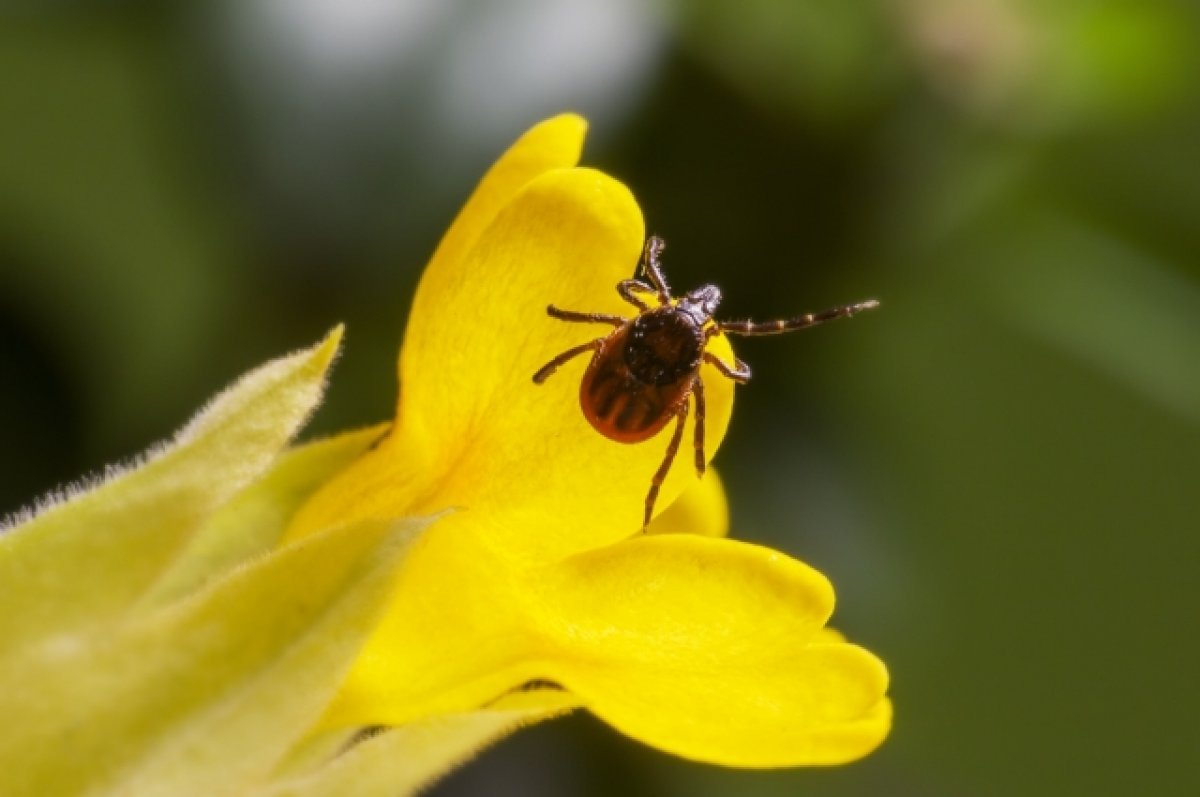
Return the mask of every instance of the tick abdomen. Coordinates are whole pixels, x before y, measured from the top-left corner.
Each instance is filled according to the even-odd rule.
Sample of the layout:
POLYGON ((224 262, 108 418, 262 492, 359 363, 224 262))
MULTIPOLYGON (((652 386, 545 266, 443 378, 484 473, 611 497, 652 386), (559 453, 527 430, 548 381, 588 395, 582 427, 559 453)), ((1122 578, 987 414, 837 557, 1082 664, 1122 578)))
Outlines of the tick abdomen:
MULTIPOLYGON (((585 416, 594 428, 605 436, 618 442, 633 443, 648 439, 656 434, 673 418, 680 402, 691 389, 694 372, 699 362, 701 347, 690 323, 677 324, 669 320, 650 323, 640 330, 638 320, 615 330, 601 349, 597 351, 581 383, 580 402, 585 416), (671 352, 682 352, 691 357, 693 364, 687 368, 672 367, 671 352)), ((656 315, 648 312, 643 319, 656 315)))

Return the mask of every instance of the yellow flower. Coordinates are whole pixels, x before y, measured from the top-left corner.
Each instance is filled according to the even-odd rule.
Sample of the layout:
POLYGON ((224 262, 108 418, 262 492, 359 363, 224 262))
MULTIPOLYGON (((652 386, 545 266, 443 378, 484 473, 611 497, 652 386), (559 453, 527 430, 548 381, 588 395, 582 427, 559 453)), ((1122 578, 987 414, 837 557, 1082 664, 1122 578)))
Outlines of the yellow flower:
MULTIPOLYGON (((326 715, 325 726, 404 725, 508 701, 544 701, 551 710, 570 705, 560 693, 522 693, 522 684, 551 682, 612 726, 650 745, 697 760, 756 767, 838 763, 861 757, 879 744, 891 726, 886 673, 879 659, 824 628, 833 608, 833 589, 820 573, 775 551, 718 537, 723 520, 702 534, 640 534, 642 498, 665 450, 666 434, 634 446, 611 441, 593 431, 579 409, 577 393, 586 358, 575 360, 542 387, 532 384, 532 373, 553 356, 596 335, 594 330, 549 319, 546 305, 629 315, 614 286, 633 272, 645 234, 640 210, 626 187, 604 173, 576 166, 586 125, 569 114, 541 123, 521 138, 490 170, 440 244, 417 289, 399 362, 401 390, 395 423, 378 444, 317 491, 295 516, 285 537, 296 540, 334 526, 448 512, 414 541, 397 574, 390 603, 326 715)), ((706 364, 708 454, 719 446, 731 415, 733 384, 706 364)), ((657 506, 666 507, 697 480, 688 457, 680 457, 665 483, 657 506)), ((715 338, 709 348, 728 362, 733 359, 725 338, 715 338)), ((717 500, 715 482, 693 500, 717 500)))

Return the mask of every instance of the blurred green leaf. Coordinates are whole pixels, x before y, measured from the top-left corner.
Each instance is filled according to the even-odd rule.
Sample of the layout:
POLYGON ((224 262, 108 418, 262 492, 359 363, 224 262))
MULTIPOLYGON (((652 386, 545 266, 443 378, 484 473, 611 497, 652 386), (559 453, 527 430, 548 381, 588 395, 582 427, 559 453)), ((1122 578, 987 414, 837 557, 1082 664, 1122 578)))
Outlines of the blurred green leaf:
POLYGON ((188 423, 170 443, 133 470, 116 472, 100 485, 84 492, 74 491, 0 537, 0 641, 10 650, 45 636, 62 634, 81 627, 96 626, 114 618, 150 587, 161 570, 221 504, 264 471, 316 407, 324 391, 326 372, 336 352, 342 334, 340 326, 315 347, 268 363, 242 377, 188 423))
POLYGON ((20 305, 51 342, 65 353, 73 376, 89 390, 83 406, 98 429, 152 429, 191 402, 181 397, 175 406, 162 399, 173 390, 202 391, 205 371, 195 366, 207 356, 233 301, 236 269, 246 261, 236 247, 242 236, 223 214, 229 206, 208 195, 212 166, 203 162, 205 140, 178 74, 166 29, 147 20, 137 25, 137 14, 58 9, 61 13, 8 15, 0 26, 0 278, 0 291, 20 305))
POLYGON ((352 794, 356 797, 396 797, 415 793, 463 763, 482 749, 521 727, 564 712, 575 706, 566 693, 557 693, 532 706, 499 707, 462 714, 439 717, 395 728, 381 729, 380 733, 355 745, 347 752, 313 774, 282 782, 255 793, 254 797, 339 797, 352 794))
POLYGON ((877 105, 896 80, 898 53, 881 5, 837 0, 751 0, 735 3, 718 0, 678 0, 674 6, 679 32, 697 54, 738 86, 741 91, 772 108, 783 108, 814 121, 844 122, 877 105))
POLYGON ((302 445, 284 453, 276 464, 260 479, 243 490, 207 520, 193 536, 185 549, 142 600, 149 605, 168 602, 196 589, 206 581, 219 576, 237 564, 268 552, 277 545, 289 520, 299 506, 314 490, 376 442, 387 431, 387 423, 302 445))
POLYGON ((985 283, 984 295, 1015 328, 1024 329, 1070 356, 1091 365, 1149 401, 1191 423, 1200 424, 1200 288, 1125 243, 1067 219, 1053 217, 1038 223, 1026 223, 1007 245, 995 252, 996 267, 979 272, 985 283))
POLYGON ((168 796, 228 794, 268 775, 271 768, 315 721, 334 693, 388 595, 396 563, 424 521, 396 525, 370 524, 333 530, 290 546, 237 572, 197 596, 160 612, 141 615, 121 624, 65 635, 21 655, 0 660, 0 683, 23 685, 0 693, 0 714, 20 732, 0 735, 0 790, 9 795, 135 794, 168 796))
POLYGON ((1126 119, 1164 110, 1194 88, 1194 77, 1200 64, 1194 45, 1194 33, 1200 21, 1195 9, 1187 9, 1170 0, 1077 0, 1073 2, 1038 5, 1031 8, 1043 54, 1030 87, 1041 114, 1058 122, 1083 123, 1126 119))

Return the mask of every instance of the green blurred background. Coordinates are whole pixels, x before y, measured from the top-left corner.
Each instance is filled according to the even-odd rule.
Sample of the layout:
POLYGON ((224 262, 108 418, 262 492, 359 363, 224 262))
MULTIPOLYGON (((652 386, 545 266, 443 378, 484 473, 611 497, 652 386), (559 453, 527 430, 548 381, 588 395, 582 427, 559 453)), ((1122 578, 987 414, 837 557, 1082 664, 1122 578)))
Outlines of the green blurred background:
POLYGON ((0 31, 0 512, 161 439, 234 375, 348 322, 348 346, 314 434, 388 417, 394 400, 394 358, 412 289, 427 256, 484 167, 527 125, 564 108, 593 120, 586 160, 630 184, 654 231, 668 238, 667 268, 679 287, 712 280, 725 288, 727 317, 771 317, 876 296, 882 311, 789 338, 745 341, 738 352, 756 368, 717 462, 730 488, 735 534, 784 549, 829 573, 839 591, 837 625, 884 657, 893 672, 896 726, 884 748, 856 766, 818 771, 740 772, 687 763, 638 746, 582 714, 520 733, 438 786, 434 795, 1200 795, 1200 651, 1196 578, 1200 547, 1200 10, 1185 0, 759 0, 662 3, 532 0, 488 4, 431 0, 236 0, 200 2, 7 2, 0 31))

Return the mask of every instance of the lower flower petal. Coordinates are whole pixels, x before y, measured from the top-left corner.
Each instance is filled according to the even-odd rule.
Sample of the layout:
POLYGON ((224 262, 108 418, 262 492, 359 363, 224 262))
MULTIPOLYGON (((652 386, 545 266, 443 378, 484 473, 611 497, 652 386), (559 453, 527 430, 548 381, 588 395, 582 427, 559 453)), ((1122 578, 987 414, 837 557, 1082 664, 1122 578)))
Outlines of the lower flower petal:
POLYGON ((431 716, 497 705, 528 682, 546 680, 561 684, 593 712, 632 737, 684 757, 736 766, 765 767, 841 763, 866 754, 883 740, 890 726, 886 672, 877 658, 823 627, 833 608, 832 590, 821 573, 771 550, 743 543, 684 534, 645 535, 553 564, 519 567, 478 541, 439 536, 431 530, 411 550, 398 582, 394 609, 382 621, 348 677, 323 725, 404 724, 431 716))
POLYGON ((813 569, 772 551, 747 544, 682 535, 642 537, 573 557, 561 566, 546 569, 537 602, 547 675, 579 696, 587 708, 632 737, 684 757, 734 766, 766 767, 845 762, 866 754, 885 737, 891 719, 882 707, 888 679, 881 661, 860 647, 834 641, 820 629, 832 610, 833 596, 827 581, 813 569))
POLYGON ((733 673, 705 667, 693 669, 611 666, 566 668, 559 676, 565 686, 579 696, 585 708, 624 733, 648 745, 692 760, 737 767, 766 768, 847 763, 865 756, 879 746, 891 728, 890 703, 880 696, 884 679, 880 662, 864 649, 848 644, 810 646, 769 662, 730 662, 733 673))
MULTIPOLYGON (((401 725, 439 714, 467 711, 492 704, 518 686, 539 676, 530 655, 534 648, 516 599, 521 571, 460 527, 466 535, 426 533, 415 543, 397 577, 390 610, 383 615, 322 722, 324 727, 367 725, 401 725)), ((428 531, 441 528, 456 515, 451 513, 428 531)))

